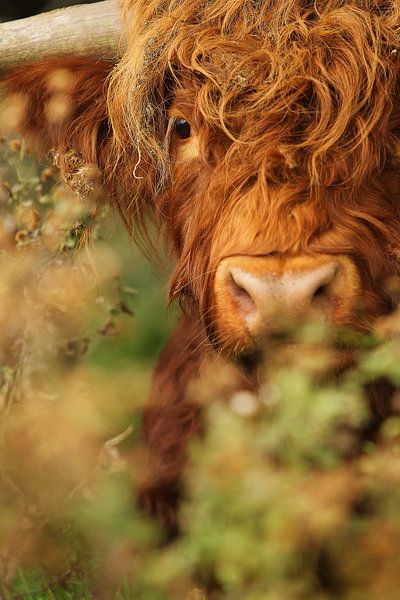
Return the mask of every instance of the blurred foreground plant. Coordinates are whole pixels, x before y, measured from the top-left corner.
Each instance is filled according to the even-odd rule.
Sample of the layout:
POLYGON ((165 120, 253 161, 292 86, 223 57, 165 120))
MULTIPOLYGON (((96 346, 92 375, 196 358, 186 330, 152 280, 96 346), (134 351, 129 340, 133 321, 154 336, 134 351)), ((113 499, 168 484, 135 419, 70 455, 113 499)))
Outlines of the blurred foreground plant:
POLYGON ((398 325, 398 313, 379 326, 376 341, 364 340, 357 365, 337 381, 316 379, 315 370, 330 356, 322 341, 317 355, 296 357, 292 368, 269 367, 260 393, 232 392, 230 368, 214 366, 194 394, 204 405, 207 417, 207 437, 193 445, 191 462, 185 476, 186 499, 181 512, 181 535, 173 542, 165 545, 161 533, 136 510, 136 491, 144 476, 140 426, 145 386, 137 386, 140 376, 131 363, 114 366, 100 368, 93 359, 99 338, 114 339, 132 317, 131 298, 135 291, 121 283, 121 259, 102 234, 110 219, 106 208, 97 212, 89 202, 80 201, 53 182, 51 169, 40 172, 25 154, 23 143, 2 141, 0 240, 1 244, 0 375, 0 598, 129 598, 148 600, 198 600, 397 599, 400 582, 400 417, 391 416, 374 436, 362 437, 371 418, 366 391, 383 377, 393 389, 394 414, 400 407, 396 387, 400 384, 398 325))

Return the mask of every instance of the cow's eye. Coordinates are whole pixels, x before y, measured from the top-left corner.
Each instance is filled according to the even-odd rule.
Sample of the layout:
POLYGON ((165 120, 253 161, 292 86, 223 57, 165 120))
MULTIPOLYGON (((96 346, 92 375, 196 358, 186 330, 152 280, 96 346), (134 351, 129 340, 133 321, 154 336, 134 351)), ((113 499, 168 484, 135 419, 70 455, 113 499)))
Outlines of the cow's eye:
POLYGON ((190 125, 188 121, 182 117, 176 119, 174 126, 175 131, 177 135, 180 139, 188 139, 191 135, 191 129, 190 125))

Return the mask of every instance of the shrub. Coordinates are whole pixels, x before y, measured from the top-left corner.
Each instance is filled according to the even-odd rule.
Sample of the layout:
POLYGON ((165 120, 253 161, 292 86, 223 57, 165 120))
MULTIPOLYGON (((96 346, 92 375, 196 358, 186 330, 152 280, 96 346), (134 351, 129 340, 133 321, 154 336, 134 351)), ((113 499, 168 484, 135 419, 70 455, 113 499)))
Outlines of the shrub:
MULTIPOLYGON (((398 386, 400 382, 399 314, 379 323, 375 337, 356 340, 358 363, 338 380, 321 377, 321 369, 330 356, 329 337, 310 323, 298 335, 307 336, 318 350, 295 358, 292 366, 283 368, 269 361, 260 393, 232 392, 229 368, 211 370, 195 393, 206 410, 207 432, 205 439, 192 444, 190 465, 185 472, 186 499, 180 514, 181 536, 167 545, 162 534, 136 507, 136 492, 143 478, 141 416, 149 378, 149 362, 171 325, 148 312, 144 325, 154 332, 132 351, 144 313, 132 314, 137 306, 150 304, 131 286, 133 251, 106 208, 99 210, 75 198, 55 182, 50 168, 41 171, 25 152, 23 141, 1 141, 1 205, 0 410, 0 547, 1 597, 8 598, 129 598, 148 600, 282 600, 343 598, 347 600, 397 598, 400 580, 400 427, 398 386), (383 382, 393 390, 393 415, 373 430, 369 396, 383 382)), ((148 268, 136 263, 139 274, 148 268)))

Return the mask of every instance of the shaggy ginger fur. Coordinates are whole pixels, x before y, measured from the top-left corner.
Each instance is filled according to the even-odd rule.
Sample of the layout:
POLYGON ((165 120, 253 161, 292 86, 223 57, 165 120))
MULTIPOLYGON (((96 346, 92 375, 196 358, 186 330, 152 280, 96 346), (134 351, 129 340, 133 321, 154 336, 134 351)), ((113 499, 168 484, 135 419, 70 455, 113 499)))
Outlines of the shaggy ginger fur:
MULTIPOLYGON (((27 136, 40 139, 44 150, 55 147, 60 154, 62 171, 66 172, 68 150, 75 149, 87 162, 97 164, 113 205, 117 206, 132 234, 144 227, 145 214, 153 214, 177 260, 170 295, 183 303, 187 316, 159 362, 146 427, 154 478, 142 496, 149 509, 172 523, 179 494, 179 473, 184 463, 187 439, 201 428, 199 409, 187 399, 186 388, 210 350, 205 336, 218 328, 212 306, 213 273, 221 260, 232 255, 341 255, 353 263, 360 279, 365 312, 352 315, 354 327, 368 330, 377 316, 391 309, 383 285, 388 276, 399 275, 400 218, 400 6, 397 0, 125 0, 123 6, 129 41, 127 53, 118 64, 73 58, 39 64, 10 73, 6 82, 9 92, 30 96, 24 130, 27 136), (46 106, 52 93, 47 84, 52 71, 67 68, 75 75, 69 91, 75 109, 63 122, 53 125, 46 120, 46 106), (190 141, 177 139, 173 120, 182 116, 190 122, 192 133, 190 141)), ((229 330, 222 339, 214 335, 212 343, 229 351, 229 330)))

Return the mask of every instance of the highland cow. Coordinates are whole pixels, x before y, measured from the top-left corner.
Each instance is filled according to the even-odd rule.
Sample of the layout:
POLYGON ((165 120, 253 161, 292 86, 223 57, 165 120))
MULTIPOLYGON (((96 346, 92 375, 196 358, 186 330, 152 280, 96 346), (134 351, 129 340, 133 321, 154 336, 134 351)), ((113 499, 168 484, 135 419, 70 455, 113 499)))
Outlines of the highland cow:
MULTIPOLYGON (((182 320, 159 360, 145 423, 152 472, 141 499, 149 511, 172 524, 180 495, 179 475, 185 463, 188 439, 202 430, 201 409, 186 390, 208 359, 216 356, 235 365, 243 387, 255 386, 251 375, 268 341, 282 332, 282 319, 310 317, 356 332, 370 332, 377 318, 394 310, 385 282, 399 273, 400 219, 400 34, 400 6, 397 0, 165 0, 123 0, 124 50, 119 59, 101 59, 103 46, 96 57, 72 56, 75 50, 62 48, 62 55, 9 69, 4 78, 7 93, 25 99, 24 133, 42 153, 56 149, 62 177, 69 183, 71 151, 98 169, 111 204, 118 209, 133 237, 144 236, 149 215, 156 221, 176 262, 170 285, 170 298, 182 304, 182 320), (48 107, 57 91, 49 82, 59 72, 71 74, 67 91, 71 109, 59 120, 48 119, 48 107)), ((345 348, 337 344, 336 368, 342 369, 347 360, 345 348)), ((102 3, 102 10, 115 10, 114 3, 102 3)))

